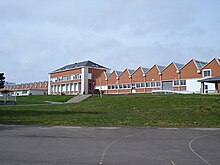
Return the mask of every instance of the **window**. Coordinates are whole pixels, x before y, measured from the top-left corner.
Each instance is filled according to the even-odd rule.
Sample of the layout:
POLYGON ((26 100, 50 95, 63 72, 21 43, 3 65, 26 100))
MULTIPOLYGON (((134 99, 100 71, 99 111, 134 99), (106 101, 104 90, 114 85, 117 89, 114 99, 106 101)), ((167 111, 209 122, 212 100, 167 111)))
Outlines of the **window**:
POLYGON ((151 82, 151 87, 155 87, 155 82, 151 82))
POLYGON ((67 76, 67 80, 71 80, 71 76, 67 76))
POLYGON ((203 77, 211 77, 211 69, 207 69, 209 70, 203 70, 203 77))
POLYGON ((156 86, 159 87, 161 86, 161 82, 156 82, 156 86))
POLYGON ((140 83, 136 83, 136 88, 140 88, 140 83))
POLYGON ((180 80, 180 85, 186 85, 186 80, 180 80))
POLYGON ((131 84, 127 84, 127 88, 131 88, 131 84))
POLYGON ((123 84, 123 88, 126 89, 127 88, 127 84, 123 84))
POLYGON ((179 80, 175 80, 173 81, 174 85, 175 86, 179 86, 180 84, 179 85, 179 80))
POLYGON ((122 89, 122 84, 119 84, 119 89, 122 89))
POLYGON ((115 89, 118 89, 118 85, 115 85, 115 89))
POLYGON ((145 83, 141 83, 141 87, 145 87, 145 83))
POLYGON ((108 86, 108 89, 111 89, 111 86, 108 86))
POLYGON ((146 87, 150 87, 150 83, 148 81, 146 84, 146 87))
POLYGON ((115 89, 115 87, 116 86, 112 85, 112 89, 115 89))

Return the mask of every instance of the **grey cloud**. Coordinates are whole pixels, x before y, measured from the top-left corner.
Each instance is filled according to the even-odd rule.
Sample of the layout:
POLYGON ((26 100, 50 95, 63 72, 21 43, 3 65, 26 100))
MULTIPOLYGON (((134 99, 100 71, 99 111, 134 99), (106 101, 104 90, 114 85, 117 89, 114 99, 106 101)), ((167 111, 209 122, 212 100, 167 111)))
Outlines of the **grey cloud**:
MULTIPOLYGON (((185 62, 191 58, 198 58, 202 60, 210 60, 210 58, 218 56, 219 50, 219 18, 219 13, 216 14, 212 21, 202 19, 201 13, 205 7, 212 9, 214 4, 209 6, 200 1, 152 0, 139 0, 135 1, 131 0, 111 0, 107 1, 99 0, 90 1, 72 0, 49 0, 45 1, 41 0, 1 0, 0 5, 0 54, 5 63, 0 66, 0 70, 6 71, 8 80, 18 82, 42 80, 47 79, 47 73, 61 66, 66 64, 89 59, 114 69, 136 68, 140 65, 146 67, 150 67, 154 64, 166 65, 172 61, 176 61, 180 63, 185 62), (199 7, 203 4, 203 8, 199 7)), ((211 17, 214 13, 204 13, 211 17)))

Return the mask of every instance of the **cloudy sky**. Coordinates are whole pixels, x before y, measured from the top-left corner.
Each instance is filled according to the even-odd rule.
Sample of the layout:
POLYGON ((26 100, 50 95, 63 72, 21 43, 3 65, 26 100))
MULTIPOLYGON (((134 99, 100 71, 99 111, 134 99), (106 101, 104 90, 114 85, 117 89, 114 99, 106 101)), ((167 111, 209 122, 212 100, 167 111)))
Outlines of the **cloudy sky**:
POLYGON ((209 61, 215 57, 220 58, 220 0, 111 0, 0 0, 0 71, 4 72, 7 81, 19 83, 47 80, 48 73, 64 65, 87 60, 91 60, 110 68, 120 70, 127 68, 136 69, 138 66, 149 67, 156 63, 160 65, 166 65, 172 61, 180 63, 186 63, 189 59, 193 58, 204 61, 209 61))

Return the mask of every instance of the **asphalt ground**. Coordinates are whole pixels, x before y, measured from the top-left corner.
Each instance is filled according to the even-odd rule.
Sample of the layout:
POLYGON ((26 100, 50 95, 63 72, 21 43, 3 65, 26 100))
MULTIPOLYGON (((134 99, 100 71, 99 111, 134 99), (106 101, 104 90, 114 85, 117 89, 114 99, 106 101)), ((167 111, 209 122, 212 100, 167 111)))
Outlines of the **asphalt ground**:
POLYGON ((56 126, 52 127, 32 126, 18 126, 0 125, 0 165, 28 165, 32 164, 37 165, 49 165, 53 164, 74 165, 80 164, 97 165, 101 164, 110 165, 193 165, 220 165, 220 128, 131 128, 109 127, 60 127, 56 126))

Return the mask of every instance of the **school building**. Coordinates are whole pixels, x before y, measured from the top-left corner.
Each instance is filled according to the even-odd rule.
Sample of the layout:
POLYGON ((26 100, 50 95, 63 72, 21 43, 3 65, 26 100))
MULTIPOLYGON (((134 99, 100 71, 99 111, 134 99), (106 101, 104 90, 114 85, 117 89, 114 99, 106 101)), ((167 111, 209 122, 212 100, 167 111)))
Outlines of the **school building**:
POLYGON ((48 82, 46 81, 42 81, 44 82, 38 81, 40 82, 26 83, 17 84, 13 83, 5 83, 5 87, 4 88, 0 90, 0 94, 1 92, 2 91, 11 91, 13 96, 20 96, 37 95, 46 95, 48 90, 48 82))
POLYGON ((123 71, 113 71, 110 73, 103 71, 99 77, 95 80, 96 89, 99 89, 104 94, 118 94, 141 93, 149 93, 153 92, 158 91, 159 93, 164 91, 176 93, 219 93, 220 89, 220 59, 215 58, 208 62, 205 62, 193 59, 189 60, 186 64, 181 64, 174 62, 172 62, 166 66, 162 66, 155 64, 151 68, 143 67, 139 67, 135 70, 130 69, 126 69, 123 71))
POLYGON ((136 69, 129 69, 127 68, 121 71, 114 70, 110 72, 110 69, 91 61, 86 61, 70 64, 57 69, 49 73, 49 80, 44 82, 27 83, 6 85, 2 90, 14 91, 14 94, 18 96, 31 95, 40 95, 47 94, 51 95, 70 94, 92 94, 96 88, 104 94, 118 94, 141 93, 154 93, 156 92, 161 93, 165 92, 172 93, 220 93, 220 59, 216 58, 212 58, 209 62, 205 62, 193 59, 189 60, 186 64, 182 64, 174 62, 169 63, 167 66, 163 66, 155 64, 151 67, 139 67, 136 69))
POLYGON ((95 81, 99 76, 102 72, 109 72, 109 69, 105 67, 91 61, 85 61, 81 62, 67 65, 53 71, 53 72, 49 73, 48 94, 54 95, 59 94, 86 94, 93 93, 95 86, 95 81))

